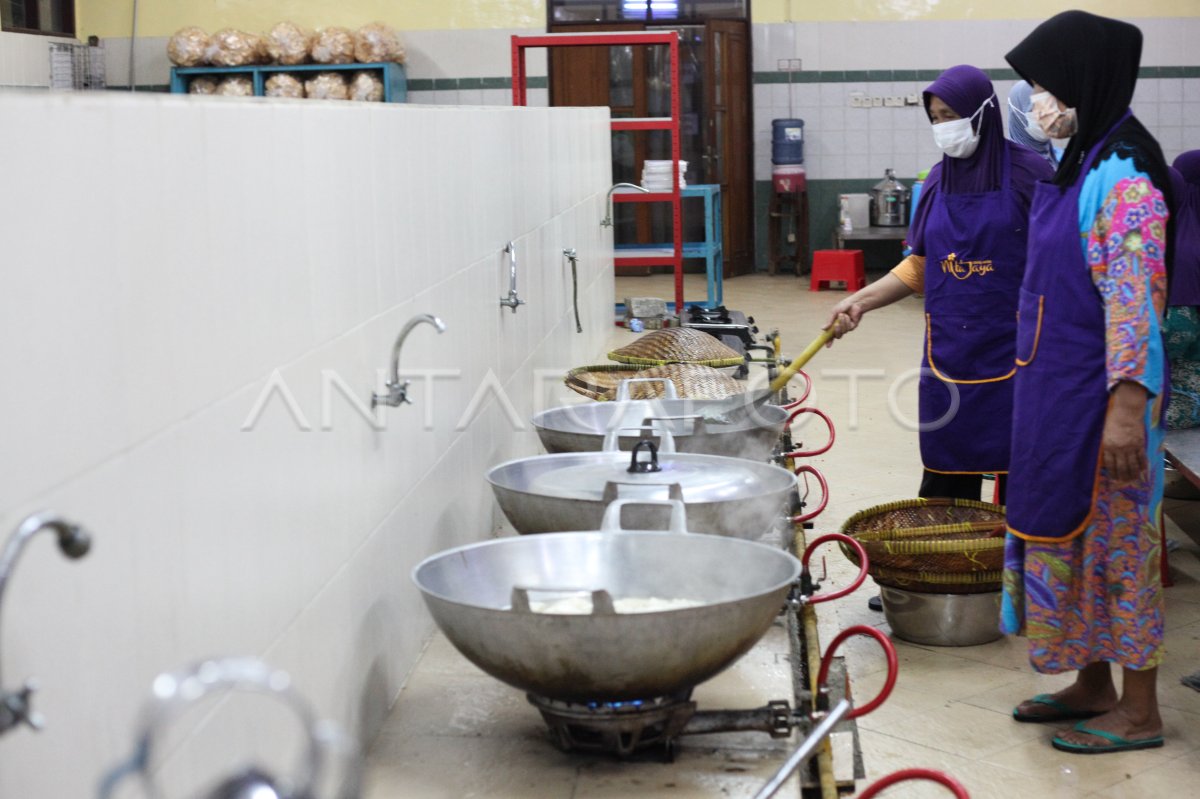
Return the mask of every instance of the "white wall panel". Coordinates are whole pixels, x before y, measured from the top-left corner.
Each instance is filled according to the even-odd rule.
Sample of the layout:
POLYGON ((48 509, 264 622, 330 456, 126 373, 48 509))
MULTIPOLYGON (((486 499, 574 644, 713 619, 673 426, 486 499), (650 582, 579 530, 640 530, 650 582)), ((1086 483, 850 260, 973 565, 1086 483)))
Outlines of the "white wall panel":
MULTIPOLYGON (((211 655, 256 654, 287 670, 319 710, 361 733, 373 733, 432 629, 408 571, 428 554, 493 534, 494 506, 483 473, 501 459, 537 451, 526 423, 539 399, 534 374, 593 362, 607 342, 613 301, 611 233, 598 225, 610 179, 608 114, 602 109, 463 109, 137 95, 0 95, 7 136, 20 136, 27 157, 6 164, 0 219, 5 266, 0 272, 0 362, 7 366, 0 401, 0 535, 37 507, 53 507, 92 528, 97 544, 87 559, 67 563, 47 540, 31 545, 5 598, 4 679, 40 676, 39 706, 50 722, 43 734, 15 731, 0 741, 0 796, 91 796, 101 772, 129 752, 137 712, 156 673, 211 655), (384 430, 371 428, 334 392, 330 430, 322 429, 322 373, 337 374, 364 403, 404 321, 422 311, 440 314, 449 327, 442 336, 426 325, 414 328, 401 357, 404 370, 457 369, 433 385, 432 401, 414 379, 414 405, 383 411, 384 430), (304 432, 276 394, 250 432, 240 429, 276 370, 312 429, 304 432), (467 425, 459 425, 490 370, 519 414, 515 426, 490 393, 467 425), (522 306, 516 315, 498 305, 508 287, 503 245, 516 242, 522 306), (579 249, 582 334, 575 333, 563 246, 579 249)), ((264 715, 271 734, 250 734, 246 710, 228 703, 177 739, 164 775, 193 785, 237 751, 277 759, 287 742, 286 717, 264 715)))

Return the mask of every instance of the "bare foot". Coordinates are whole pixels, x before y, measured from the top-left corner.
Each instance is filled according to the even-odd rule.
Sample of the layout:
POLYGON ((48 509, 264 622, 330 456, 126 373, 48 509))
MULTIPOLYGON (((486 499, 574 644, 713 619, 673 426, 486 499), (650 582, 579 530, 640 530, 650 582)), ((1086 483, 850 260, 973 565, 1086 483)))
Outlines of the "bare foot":
MULTIPOLYGON (((1106 732, 1132 742, 1161 736, 1163 728, 1161 718, 1156 711, 1140 719, 1132 717, 1124 707, 1117 707, 1110 711, 1085 722, 1085 726, 1092 729, 1106 732)), ((1066 742, 1082 746, 1110 746, 1113 742, 1099 736, 1091 735, 1072 729, 1059 732, 1058 738, 1066 742)))
MULTIPOLYGON (((1085 688, 1078 683, 1073 683, 1069 686, 1050 695, 1053 700, 1063 706, 1082 712, 1107 713, 1116 707, 1118 698, 1114 687, 1110 685, 1105 691, 1096 692, 1085 688)), ((1061 717, 1063 710, 1053 705, 1028 700, 1017 705, 1016 712, 1022 716, 1031 718, 1042 717, 1061 717)))

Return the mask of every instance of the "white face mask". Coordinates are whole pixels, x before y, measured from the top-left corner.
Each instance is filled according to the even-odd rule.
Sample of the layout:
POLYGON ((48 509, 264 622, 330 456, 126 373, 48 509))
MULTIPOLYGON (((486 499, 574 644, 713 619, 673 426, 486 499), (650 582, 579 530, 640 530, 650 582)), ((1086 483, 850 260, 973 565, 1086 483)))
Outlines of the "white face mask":
POLYGON ((1049 136, 1044 132, 1039 124, 1027 113, 1018 108, 1009 101, 1009 106, 1012 111, 1022 123, 1022 127, 1031 139, 1037 142, 1041 143, 1049 141, 1049 136))
POLYGON ((992 104, 994 98, 988 98, 971 117, 934 124, 932 130, 935 142, 939 148, 949 156, 956 158, 968 158, 974 153, 978 145, 980 137, 973 129, 973 120, 983 112, 984 108, 992 104))
POLYGON ((1048 138, 1067 139, 1074 135, 1077 130, 1078 124, 1075 108, 1060 109, 1058 100, 1048 92, 1044 91, 1031 95, 1031 115, 1048 138))

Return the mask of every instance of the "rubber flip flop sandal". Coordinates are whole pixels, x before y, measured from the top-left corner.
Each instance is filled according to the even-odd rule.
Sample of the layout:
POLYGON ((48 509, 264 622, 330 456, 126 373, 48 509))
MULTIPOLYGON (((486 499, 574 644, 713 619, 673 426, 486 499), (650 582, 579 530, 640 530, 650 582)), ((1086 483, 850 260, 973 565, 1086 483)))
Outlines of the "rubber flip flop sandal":
POLYGON ((1037 714, 1031 713, 1021 713, 1015 707, 1011 715, 1015 721, 1029 723, 1066 721, 1070 720, 1089 719, 1099 715, 1099 711, 1088 711, 1072 708, 1056 700, 1049 694, 1040 694, 1027 701, 1049 707, 1053 712, 1037 714))
POLYGON ((1129 740, 1108 732, 1089 728, 1081 721, 1072 727, 1075 731, 1101 738, 1111 742, 1107 745, 1096 745, 1080 744, 1064 740, 1057 735, 1052 738, 1053 747, 1062 751, 1079 754, 1099 754, 1138 750, 1161 747, 1165 744, 1162 735, 1149 738, 1129 740))

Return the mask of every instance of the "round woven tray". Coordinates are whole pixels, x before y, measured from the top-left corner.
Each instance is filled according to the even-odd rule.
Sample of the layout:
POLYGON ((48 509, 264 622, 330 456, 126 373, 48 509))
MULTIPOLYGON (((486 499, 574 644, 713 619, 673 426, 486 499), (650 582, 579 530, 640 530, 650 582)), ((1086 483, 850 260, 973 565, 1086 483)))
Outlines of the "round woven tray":
MULTIPOLYGON (((881 505, 856 513, 842 525, 841 532, 859 541, 867 553, 870 575, 880 584, 917 592, 948 593, 973 593, 1000 589, 1003 568, 1005 519, 1003 506, 961 499, 915 499, 881 505)), ((857 553, 843 543, 842 550, 857 565, 857 553)))
MULTIPOLYGON (((733 378, 710 367, 696 364, 668 364, 646 368, 639 368, 622 364, 602 364, 575 368, 570 371, 564 381, 567 386, 580 394, 599 401, 615 400, 619 383, 623 380, 634 378, 661 377, 669 379, 674 383, 678 398, 719 399, 745 391, 742 384, 733 378)), ((662 397, 665 391, 663 383, 655 382, 630 385, 630 399, 653 399, 662 397)))
POLYGON ((651 331, 629 344, 608 353, 607 358, 621 363, 650 366, 672 363, 688 363, 720 368, 741 365, 744 361, 744 357, 709 334, 691 328, 673 327, 651 331))

